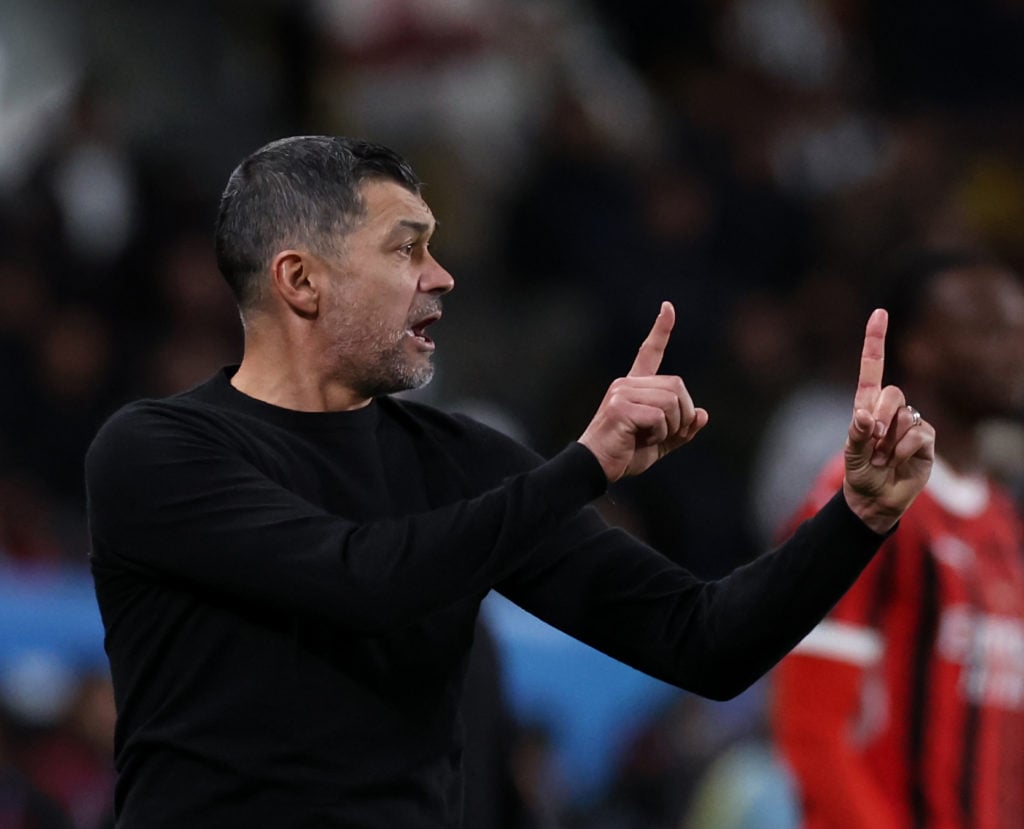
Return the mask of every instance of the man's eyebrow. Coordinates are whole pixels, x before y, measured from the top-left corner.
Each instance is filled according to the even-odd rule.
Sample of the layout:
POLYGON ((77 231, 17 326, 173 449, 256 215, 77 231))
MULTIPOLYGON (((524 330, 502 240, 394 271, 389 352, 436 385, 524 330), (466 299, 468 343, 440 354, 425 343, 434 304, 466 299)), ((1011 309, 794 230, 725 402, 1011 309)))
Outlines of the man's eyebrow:
POLYGON ((420 234, 424 234, 438 227, 438 222, 434 221, 433 224, 409 219, 402 219, 397 222, 397 226, 411 229, 420 234))

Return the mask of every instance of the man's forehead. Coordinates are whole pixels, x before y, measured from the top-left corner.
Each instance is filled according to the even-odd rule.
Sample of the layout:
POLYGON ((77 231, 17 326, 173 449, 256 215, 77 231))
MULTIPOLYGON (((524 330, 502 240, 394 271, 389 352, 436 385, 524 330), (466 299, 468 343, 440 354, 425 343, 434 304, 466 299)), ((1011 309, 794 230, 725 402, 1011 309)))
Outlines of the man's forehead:
POLYGON ((365 222, 374 224, 381 223, 391 227, 400 222, 427 225, 432 228, 436 223, 432 211, 422 197, 399 184, 390 180, 372 179, 363 184, 360 191, 365 205, 365 222))

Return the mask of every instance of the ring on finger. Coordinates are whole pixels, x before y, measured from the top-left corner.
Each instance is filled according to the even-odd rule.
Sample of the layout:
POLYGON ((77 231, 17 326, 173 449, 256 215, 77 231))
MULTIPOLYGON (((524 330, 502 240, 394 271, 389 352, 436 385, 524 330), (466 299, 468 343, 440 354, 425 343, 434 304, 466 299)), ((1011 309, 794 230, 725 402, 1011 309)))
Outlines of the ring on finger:
POLYGON ((911 427, 919 425, 922 421, 922 417, 919 411, 908 404, 907 408, 911 415, 912 420, 911 427))

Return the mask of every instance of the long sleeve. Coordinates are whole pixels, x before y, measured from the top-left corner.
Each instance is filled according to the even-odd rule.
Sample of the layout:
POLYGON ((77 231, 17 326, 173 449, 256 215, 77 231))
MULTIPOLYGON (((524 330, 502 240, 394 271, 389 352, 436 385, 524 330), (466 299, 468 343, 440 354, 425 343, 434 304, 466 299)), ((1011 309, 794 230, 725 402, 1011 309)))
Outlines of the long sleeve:
POLYGON ((539 556, 536 568, 524 568, 500 586, 503 593, 527 610, 577 638, 638 669, 703 696, 722 700, 736 695, 764 674, 808 633, 850 587, 885 539, 867 528, 848 508, 840 493, 835 495, 814 517, 803 523, 786 542, 718 581, 705 582, 619 530, 592 533, 584 544, 558 558, 539 556))
POLYGON ((170 400, 135 403, 112 418, 93 442, 86 464, 94 574, 118 705, 117 751, 119 820, 126 826, 278 825, 330 820, 339 825, 438 828, 456 825, 459 803, 459 695, 480 599, 496 584, 537 615, 640 669, 714 697, 734 693, 765 670, 831 604, 878 543, 838 500, 776 552, 720 582, 704 583, 624 532, 608 528, 587 503, 605 490, 605 477, 592 453, 575 443, 548 461, 479 424, 425 407, 385 399, 353 412, 301 413, 270 406, 232 390, 226 371, 198 389, 170 400), (165 797, 168 778, 182 781, 174 798, 165 797))
POLYGON ((603 491, 605 478, 590 451, 575 443, 549 461, 478 496, 423 513, 369 522, 357 522, 332 514, 297 495, 249 462, 242 451, 207 425, 191 422, 189 414, 143 404, 121 412, 104 427, 87 455, 86 470, 95 568, 115 562, 139 574, 182 580, 197 588, 307 616, 326 618, 349 629, 370 632, 394 629, 464 597, 483 594, 557 525, 603 491))

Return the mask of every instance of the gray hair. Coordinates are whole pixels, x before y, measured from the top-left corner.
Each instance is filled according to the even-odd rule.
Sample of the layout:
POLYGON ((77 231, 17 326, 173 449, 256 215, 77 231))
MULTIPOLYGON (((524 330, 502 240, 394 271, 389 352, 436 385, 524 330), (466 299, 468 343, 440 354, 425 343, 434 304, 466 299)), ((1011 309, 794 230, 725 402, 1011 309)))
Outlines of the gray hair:
POLYGON ((337 253, 339 239, 366 210, 359 191, 363 182, 372 179, 391 180, 419 195, 422 184, 406 160, 385 146, 351 138, 324 136, 301 136, 277 140, 262 147, 243 160, 230 176, 221 198, 216 223, 215 237, 218 266, 243 312, 257 302, 262 293, 263 276, 273 256, 282 249, 304 247, 319 253, 337 253))

